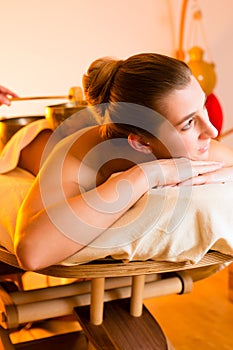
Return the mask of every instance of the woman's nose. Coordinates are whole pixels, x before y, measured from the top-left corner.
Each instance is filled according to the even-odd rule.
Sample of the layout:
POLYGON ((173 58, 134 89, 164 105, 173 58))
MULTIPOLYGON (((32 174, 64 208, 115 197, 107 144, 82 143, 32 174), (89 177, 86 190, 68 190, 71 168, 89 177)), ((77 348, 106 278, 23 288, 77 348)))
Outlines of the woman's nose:
POLYGON ((201 133, 202 137, 212 138, 216 138, 218 135, 218 131, 214 126, 209 120, 206 120, 203 124, 205 125, 202 125, 202 131, 201 133))

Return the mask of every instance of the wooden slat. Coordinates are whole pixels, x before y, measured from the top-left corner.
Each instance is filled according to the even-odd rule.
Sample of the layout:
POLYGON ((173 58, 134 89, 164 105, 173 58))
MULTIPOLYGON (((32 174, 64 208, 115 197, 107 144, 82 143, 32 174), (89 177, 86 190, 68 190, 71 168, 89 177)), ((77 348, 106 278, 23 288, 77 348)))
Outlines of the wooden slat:
POLYGON ((110 263, 109 260, 102 260, 83 265, 69 266, 64 266, 58 265, 49 267, 38 272, 49 275, 59 277, 76 278, 93 278, 106 277, 129 276, 156 273, 161 273, 170 272, 193 269, 200 267, 221 264, 228 262, 233 261, 233 257, 216 252, 210 252, 204 256, 202 260, 195 264, 187 262, 174 262, 154 261, 150 260, 146 261, 135 261, 127 263, 112 260, 110 263))
MULTIPOLYGON (((233 261, 233 256, 226 255, 215 251, 211 251, 204 256, 198 263, 193 264, 189 262, 177 262, 155 261, 150 260, 146 261, 135 261, 127 263, 111 259, 104 259, 85 264, 72 266, 56 265, 51 266, 42 270, 37 271, 38 273, 57 277, 72 278, 92 278, 107 277, 130 276, 146 274, 170 272, 193 269, 200 267, 221 264, 228 262, 233 261)), ((15 255, 0 247, 0 261, 1 261, 12 266, 19 267, 15 255)))

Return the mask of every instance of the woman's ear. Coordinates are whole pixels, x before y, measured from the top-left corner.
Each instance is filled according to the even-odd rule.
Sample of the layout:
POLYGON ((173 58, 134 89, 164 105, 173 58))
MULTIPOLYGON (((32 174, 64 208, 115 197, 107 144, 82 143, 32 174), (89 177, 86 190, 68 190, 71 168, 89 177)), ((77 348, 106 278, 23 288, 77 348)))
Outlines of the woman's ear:
POLYGON ((152 153, 150 146, 150 145, 143 137, 132 133, 128 135, 128 142, 131 147, 137 151, 140 152, 147 154, 152 153))

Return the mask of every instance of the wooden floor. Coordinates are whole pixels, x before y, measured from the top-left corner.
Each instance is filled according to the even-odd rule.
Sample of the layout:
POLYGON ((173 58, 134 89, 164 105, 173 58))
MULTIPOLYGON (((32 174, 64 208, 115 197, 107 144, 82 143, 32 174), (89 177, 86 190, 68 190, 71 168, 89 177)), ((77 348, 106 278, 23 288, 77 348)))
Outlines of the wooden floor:
POLYGON ((174 295, 145 301, 145 304, 157 320, 172 343, 176 350, 233 350, 233 302, 230 302, 228 296, 228 268, 224 270, 204 280, 195 283, 192 293, 184 295, 174 295))
MULTIPOLYGON (((228 296, 228 270, 226 269, 208 278, 195 283, 192 293, 184 295, 175 295, 157 298, 155 299, 145 300, 145 304, 150 311, 158 321, 165 333, 172 343, 176 350, 233 350, 233 302, 230 302, 228 296)), ((12 337, 12 341, 17 342, 50 335, 57 332, 66 331, 70 331, 78 329, 79 325, 69 318, 67 319, 58 319, 54 321, 46 322, 33 326, 15 333, 12 337)), ((34 281, 30 276, 29 280, 34 281)))

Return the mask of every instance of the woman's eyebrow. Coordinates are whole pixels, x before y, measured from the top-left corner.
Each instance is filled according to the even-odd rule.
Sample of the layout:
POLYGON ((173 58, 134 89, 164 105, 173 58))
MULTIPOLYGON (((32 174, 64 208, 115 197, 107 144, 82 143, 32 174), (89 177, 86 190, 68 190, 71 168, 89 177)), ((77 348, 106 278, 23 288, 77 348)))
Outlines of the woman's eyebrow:
POLYGON ((188 115, 182 118, 175 126, 178 126, 185 122, 187 120, 193 117, 196 113, 197 112, 193 112, 188 115))
MULTIPOLYGON (((193 117, 197 112, 196 110, 195 112, 193 112, 186 116, 181 119, 175 126, 178 126, 185 122, 187 120, 193 117)), ((205 96, 203 106, 205 106, 207 100, 207 96, 205 93, 204 98, 205 96)))

